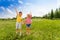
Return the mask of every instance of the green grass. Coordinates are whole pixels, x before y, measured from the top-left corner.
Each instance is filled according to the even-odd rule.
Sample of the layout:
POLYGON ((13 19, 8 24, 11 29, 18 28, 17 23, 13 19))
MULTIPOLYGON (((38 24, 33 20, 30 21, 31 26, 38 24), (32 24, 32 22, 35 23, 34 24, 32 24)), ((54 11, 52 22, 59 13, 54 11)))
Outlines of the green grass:
POLYGON ((4 21, 0 20, 0 40, 60 40, 60 20, 55 20, 41 19, 32 19, 31 31, 31 35, 29 35, 27 36, 25 32, 26 32, 26 26, 24 24, 22 27, 23 35, 21 36, 16 36, 15 30, 16 32, 15 25, 16 21, 14 20, 2 20, 4 21))

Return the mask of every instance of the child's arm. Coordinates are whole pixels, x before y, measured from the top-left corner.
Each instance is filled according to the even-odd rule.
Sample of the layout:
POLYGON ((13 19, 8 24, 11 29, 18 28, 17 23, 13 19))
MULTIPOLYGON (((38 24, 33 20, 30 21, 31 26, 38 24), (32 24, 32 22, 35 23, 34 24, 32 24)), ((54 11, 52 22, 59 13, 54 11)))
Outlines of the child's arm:
POLYGON ((22 20, 22 24, 25 24, 25 20, 22 20))
POLYGON ((24 25, 26 22, 26 18, 24 21, 24 25))
POLYGON ((30 10, 30 15, 32 15, 31 11, 30 10))
POLYGON ((32 14, 30 10, 30 16, 32 19, 32 14))
POLYGON ((25 25, 26 23, 26 19, 22 22, 24 22, 25 25))
POLYGON ((18 15, 18 11, 15 7, 16 14, 18 15))
POLYGON ((23 19, 22 24, 25 24, 25 20, 24 21, 23 19))

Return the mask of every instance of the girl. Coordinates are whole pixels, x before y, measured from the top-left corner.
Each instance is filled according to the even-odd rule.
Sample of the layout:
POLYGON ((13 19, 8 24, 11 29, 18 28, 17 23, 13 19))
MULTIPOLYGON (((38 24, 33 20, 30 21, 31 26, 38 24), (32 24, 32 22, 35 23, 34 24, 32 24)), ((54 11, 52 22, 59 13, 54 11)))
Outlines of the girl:
POLYGON ((31 14, 27 14, 27 18, 25 19, 26 29, 26 34, 29 35, 30 33, 30 27, 32 22, 31 17, 32 19, 32 15, 31 14))

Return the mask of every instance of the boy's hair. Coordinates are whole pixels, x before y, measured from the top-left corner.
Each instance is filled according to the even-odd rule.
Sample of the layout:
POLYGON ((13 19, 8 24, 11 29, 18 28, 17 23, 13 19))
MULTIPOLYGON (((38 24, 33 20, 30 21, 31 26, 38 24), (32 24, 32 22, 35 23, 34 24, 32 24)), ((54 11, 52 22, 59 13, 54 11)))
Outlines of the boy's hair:
POLYGON ((18 13, 23 13, 21 11, 18 13))

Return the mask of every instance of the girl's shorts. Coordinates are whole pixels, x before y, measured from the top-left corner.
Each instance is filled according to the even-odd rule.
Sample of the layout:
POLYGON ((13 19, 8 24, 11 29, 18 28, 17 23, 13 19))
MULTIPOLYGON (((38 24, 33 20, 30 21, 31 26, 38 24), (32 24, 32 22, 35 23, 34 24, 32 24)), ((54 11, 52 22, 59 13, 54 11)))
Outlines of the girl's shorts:
POLYGON ((30 27, 32 25, 30 24, 26 24, 27 27, 30 27))

